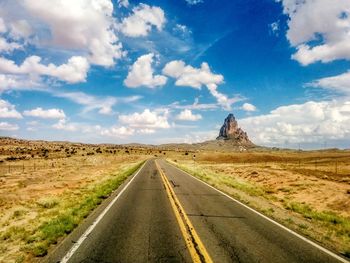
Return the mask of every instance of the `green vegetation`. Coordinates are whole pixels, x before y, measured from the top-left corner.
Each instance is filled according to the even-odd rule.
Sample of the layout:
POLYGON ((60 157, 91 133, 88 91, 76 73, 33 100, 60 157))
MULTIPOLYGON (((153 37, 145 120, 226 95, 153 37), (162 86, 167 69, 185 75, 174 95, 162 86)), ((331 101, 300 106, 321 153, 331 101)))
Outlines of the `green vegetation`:
MULTIPOLYGON (((76 226, 78 226, 81 221, 88 216, 91 211, 93 210, 117 188, 144 163, 142 162, 124 171, 118 173, 112 174, 110 178, 98 185, 86 190, 81 198, 72 198, 69 203, 64 204, 64 208, 59 210, 56 217, 51 218, 44 222, 35 230, 34 230, 32 235, 26 237, 25 240, 28 245, 27 248, 34 256, 42 256, 46 255, 50 245, 57 243, 58 239, 73 231, 76 226)), ((57 200, 48 199, 46 200, 42 200, 38 204, 45 208, 49 209, 59 204, 57 200)))

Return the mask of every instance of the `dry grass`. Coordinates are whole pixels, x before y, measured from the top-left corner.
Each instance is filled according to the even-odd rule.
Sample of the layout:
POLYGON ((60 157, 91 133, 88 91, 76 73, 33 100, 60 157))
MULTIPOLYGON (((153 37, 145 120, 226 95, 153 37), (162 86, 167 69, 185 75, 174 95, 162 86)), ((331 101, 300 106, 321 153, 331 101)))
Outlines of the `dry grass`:
POLYGON ((99 204, 133 172, 137 166, 151 155, 144 151, 110 146, 78 145, 63 143, 28 142, 29 146, 20 141, 16 144, 11 141, 0 146, 0 165, 0 262, 32 262, 37 261, 39 257, 45 255, 50 247, 70 232, 99 204))
POLYGON ((271 217, 306 235, 310 236, 328 246, 333 248, 346 255, 350 254, 350 151, 343 151, 332 150, 328 151, 299 152, 295 151, 258 152, 242 153, 219 153, 199 152, 187 156, 183 154, 170 158, 175 164, 220 189, 240 199, 271 217), (195 162, 193 158, 194 154, 196 155, 195 162))

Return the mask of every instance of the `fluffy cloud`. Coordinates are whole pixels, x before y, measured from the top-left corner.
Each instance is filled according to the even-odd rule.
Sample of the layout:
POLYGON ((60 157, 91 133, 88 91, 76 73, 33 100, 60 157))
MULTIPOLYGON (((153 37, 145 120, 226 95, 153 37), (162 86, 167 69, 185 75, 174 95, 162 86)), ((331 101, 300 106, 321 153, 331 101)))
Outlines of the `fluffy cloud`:
POLYGON ((53 0, 49 1, 43 0, 25 0, 21 2, 28 17, 33 17, 37 20, 41 27, 46 26, 50 33, 45 39, 40 39, 43 45, 48 44, 58 47, 75 50, 81 50, 86 51, 89 55, 89 61, 93 64, 105 66, 110 66, 114 64, 114 60, 123 57, 122 47, 114 31, 115 23, 113 16, 113 3, 109 0, 77 0, 71 1, 53 0))
POLYGON ((154 55, 155 54, 151 53, 146 55, 140 56, 132 66, 129 73, 127 77, 124 81, 124 84, 128 87, 133 88, 143 86, 151 88, 158 86, 162 86, 166 83, 167 79, 165 76, 159 75, 154 75, 154 71, 152 66, 154 55))
POLYGON ((202 116, 199 114, 193 114, 191 110, 187 109, 186 109, 182 111, 181 111, 179 115, 178 114, 176 118, 179 120, 190 121, 196 121, 202 119, 202 116))
POLYGON ((81 82, 86 80, 87 72, 89 68, 89 64, 86 58, 78 56, 73 56, 68 60, 67 64, 63 64, 58 66, 51 64, 45 65, 41 63, 41 58, 37 56, 31 56, 26 58, 20 66, 16 65, 14 61, 3 58, 0 57, 0 72, 3 73, 12 74, 43 75, 57 78, 64 81, 71 83, 81 82))
POLYGON ((0 74, 0 94, 5 91, 12 90, 22 90, 35 89, 39 89, 41 88, 41 84, 37 82, 38 81, 34 78, 35 79, 28 78, 25 76, 16 75, 8 74, 0 74))
POLYGON ((258 144, 273 146, 276 145, 280 146, 286 143, 290 143, 295 145, 299 143, 304 144, 315 144, 319 143, 318 146, 325 141, 331 142, 346 141, 350 141, 350 101, 331 101, 315 102, 311 101, 306 103, 279 107, 272 111, 268 114, 259 116, 246 118, 239 121, 239 124, 246 130, 253 141, 258 144))
POLYGON ((155 111, 150 111, 149 109, 145 109, 142 113, 136 113, 138 112, 128 115, 120 115, 118 120, 122 123, 127 124, 131 127, 133 128, 146 129, 159 129, 159 128, 163 129, 170 128, 170 126, 167 119, 167 111, 162 114, 161 114, 155 111))
POLYGON ((160 32, 162 30, 163 26, 166 21, 163 10, 159 7, 151 7, 145 4, 141 4, 133 9, 133 14, 128 17, 124 18, 119 26, 122 33, 127 36, 134 37, 147 36, 152 29, 153 26, 157 28, 160 32))
POLYGON ((318 87, 326 89, 350 96, 350 71, 347 72, 336 76, 335 76, 323 78, 320 79, 308 84, 309 86, 318 87))
POLYGON ((252 112, 256 111, 256 107, 252 104, 248 103, 244 103, 242 106, 242 109, 245 111, 252 112))
POLYGON ((189 65, 186 65, 183 61, 179 60, 168 62, 163 69, 163 74, 172 77, 176 79, 175 85, 180 86, 189 86, 194 88, 199 89, 204 85, 207 87, 212 96, 214 96, 219 104, 224 108, 229 110, 234 102, 236 102, 236 98, 230 99, 225 95, 217 91, 218 85, 224 83, 224 77, 221 75, 212 73, 207 63, 202 63, 200 68, 195 68, 189 65))
POLYGON ((12 131, 17 130, 19 129, 18 125, 9 123, 7 122, 0 122, 0 130, 7 131, 12 131))
POLYGON ((103 136, 105 136, 121 138, 127 137, 132 135, 135 133, 135 129, 128 127, 122 126, 120 127, 112 127, 108 129, 103 129, 100 134, 103 136))
POLYGON ((57 123, 52 125, 52 128, 59 130, 72 131, 77 131, 79 128, 76 124, 72 123, 68 123, 66 119, 60 119, 57 123))
POLYGON ((22 117, 22 115, 16 110, 14 105, 13 105, 7 101, 0 99, 0 118, 12 118, 21 119, 22 117))
POLYGON ((60 109, 51 109, 45 110, 40 107, 37 108, 32 110, 27 110, 23 112, 23 115, 33 117, 49 119, 63 119, 66 117, 64 111, 60 109))
POLYGON ((20 49, 24 47, 23 46, 15 42, 9 42, 4 38, 0 37, 0 53, 2 52, 9 53, 16 49, 20 49))
POLYGON ((297 47, 297 52, 292 56, 303 65, 308 65, 317 61, 328 62, 338 59, 350 59, 350 33, 350 1, 346 0, 326 0, 318 1, 282 0, 276 0, 282 2, 284 13, 289 16, 287 37, 293 47, 297 47))

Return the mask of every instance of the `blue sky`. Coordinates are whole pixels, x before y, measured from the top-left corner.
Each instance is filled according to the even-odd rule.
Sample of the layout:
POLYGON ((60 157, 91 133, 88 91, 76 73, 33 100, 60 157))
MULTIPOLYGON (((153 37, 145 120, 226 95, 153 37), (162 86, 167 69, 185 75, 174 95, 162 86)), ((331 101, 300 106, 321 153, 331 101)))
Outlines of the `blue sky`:
POLYGON ((350 19, 350 2, 346 0, 301 1, 293 0, 228 0, 128 1, 92 0, 62 1, 26 0, 20 1, 0 0, 0 135, 31 139, 64 140, 98 143, 102 142, 121 143, 136 142, 158 144, 172 142, 198 142, 215 138, 226 114, 232 112, 254 142, 260 145, 297 148, 322 148, 325 144, 329 147, 349 148, 350 144, 350 19))

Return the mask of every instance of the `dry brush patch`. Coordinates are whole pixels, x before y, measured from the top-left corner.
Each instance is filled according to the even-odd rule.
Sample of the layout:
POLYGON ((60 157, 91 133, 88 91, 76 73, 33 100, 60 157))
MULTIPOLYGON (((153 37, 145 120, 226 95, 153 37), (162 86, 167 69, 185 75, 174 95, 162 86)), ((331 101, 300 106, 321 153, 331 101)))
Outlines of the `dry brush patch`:
POLYGON ((205 181, 239 199, 269 216, 306 235, 350 257, 350 151, 320 151, 318 152, 281 152, 231 153, 197 152, 195 162, 191 156, 178 155, 171 158, 174 164, 205 181))
POLYGON ((0 146, 0 159, 5 160, 0 165, 0 262, 30 262, 37 261, 38 257, 46 254, 50 246, 58 242, 69 233, 99 204, 131 174, 138 168, 142 161, 149 157, 142 151, 129 149, 129 153, 125 153, 126 149, 107 146, 94 146, 88 145, 72 146, 72 144, 48 143, 42 142, 38 144, 25 145, 20 141, 17 146, 10 143, 0 146), (38 156, 35 147, 49 150, 40 152, 46 152, 44 156, 38 156), (16 158, 22 154, 27 154, 25 158, 16 158), (7 160, 8 156, 15 157, 7 160))

